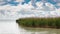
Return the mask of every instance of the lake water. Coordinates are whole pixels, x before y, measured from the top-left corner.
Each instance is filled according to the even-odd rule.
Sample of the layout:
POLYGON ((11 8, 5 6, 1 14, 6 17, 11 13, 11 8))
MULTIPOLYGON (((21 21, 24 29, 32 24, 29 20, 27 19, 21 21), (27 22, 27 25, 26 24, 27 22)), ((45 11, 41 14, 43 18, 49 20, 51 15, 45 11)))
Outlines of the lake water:
POLYGON ((60 34, 60 29, 55 29, 43 28, 29 28, 21 27, 14 21, 0 21, 0 34, 60 34))

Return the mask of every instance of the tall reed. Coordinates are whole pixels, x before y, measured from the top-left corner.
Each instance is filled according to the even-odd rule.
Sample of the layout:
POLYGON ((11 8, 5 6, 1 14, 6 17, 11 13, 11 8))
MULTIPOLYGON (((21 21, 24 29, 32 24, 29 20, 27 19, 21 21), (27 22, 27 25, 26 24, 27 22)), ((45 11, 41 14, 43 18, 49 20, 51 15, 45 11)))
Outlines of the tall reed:
POLYGON ((41 27, 54 28, 60 28, 60 17, 56 18, 21 18, 15 21, 20 25, 22 26, 33 27, 41 27))

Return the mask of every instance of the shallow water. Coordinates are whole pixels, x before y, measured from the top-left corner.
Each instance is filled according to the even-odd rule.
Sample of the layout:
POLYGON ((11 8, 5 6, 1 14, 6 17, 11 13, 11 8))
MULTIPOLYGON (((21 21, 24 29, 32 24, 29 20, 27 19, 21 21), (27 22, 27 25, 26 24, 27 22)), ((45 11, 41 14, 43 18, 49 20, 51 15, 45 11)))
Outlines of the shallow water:
POLYGON ((14 21, 0 21, 0 34, 60 34, 60 29, 55 29, 43 28, 29 28, 21 27, 14 21))

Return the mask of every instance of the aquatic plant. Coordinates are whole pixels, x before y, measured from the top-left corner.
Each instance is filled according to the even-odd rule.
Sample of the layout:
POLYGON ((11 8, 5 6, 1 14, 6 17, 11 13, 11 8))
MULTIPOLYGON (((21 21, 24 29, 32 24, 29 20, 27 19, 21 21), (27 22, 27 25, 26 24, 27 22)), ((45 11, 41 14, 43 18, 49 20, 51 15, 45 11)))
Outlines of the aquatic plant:
POLYGON ((20 25, 30 27, 38 27, 51 28, 60 28, 60 17, 55 18, 57 17, 53 18, 21 18, 16 20, 16 22, 20 25))

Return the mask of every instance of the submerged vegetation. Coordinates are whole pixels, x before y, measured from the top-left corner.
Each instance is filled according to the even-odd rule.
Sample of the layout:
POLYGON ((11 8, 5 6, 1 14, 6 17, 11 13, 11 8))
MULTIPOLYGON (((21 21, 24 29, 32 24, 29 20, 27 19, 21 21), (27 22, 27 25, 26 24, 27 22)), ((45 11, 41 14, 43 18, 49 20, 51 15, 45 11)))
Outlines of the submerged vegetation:
POLYGON ((60 28, 60 17, 56 18, 21 18, 15 21, 19 24, 19 25, 29 27, 37 27, 50 28, 60 28))

